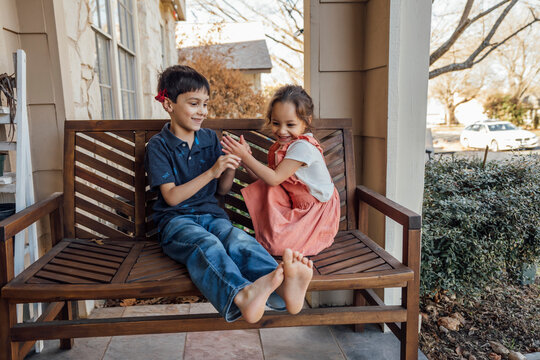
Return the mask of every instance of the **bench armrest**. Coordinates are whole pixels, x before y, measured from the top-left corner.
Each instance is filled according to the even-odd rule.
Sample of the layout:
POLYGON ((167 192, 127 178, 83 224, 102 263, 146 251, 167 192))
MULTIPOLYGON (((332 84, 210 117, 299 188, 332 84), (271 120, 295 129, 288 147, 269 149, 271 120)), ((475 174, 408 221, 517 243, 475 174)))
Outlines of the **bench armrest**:
POLYGON ((405 227, 410 230, 417 230, 421 229, 421 216, 399 204, 372 190, 364 186, 360 185, 357 188, 357 194, 359 202, 364 202, 405 227))
POLYGON ((38 202, 15 214, 1 221, 0 222, 0 241, 3 242, 11 238, 21 231, 40 219, 56 210, 59 210, 63 203, 63 193, 57 192, 52 194, 47 198, 38 202))

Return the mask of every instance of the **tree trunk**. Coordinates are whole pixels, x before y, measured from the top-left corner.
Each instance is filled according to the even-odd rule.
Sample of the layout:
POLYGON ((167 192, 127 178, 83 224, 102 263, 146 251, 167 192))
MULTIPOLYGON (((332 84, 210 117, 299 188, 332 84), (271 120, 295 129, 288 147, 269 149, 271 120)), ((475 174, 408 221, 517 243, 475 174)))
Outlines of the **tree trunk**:
POLYGON ((456 107, 452 104, 445 104, 445 124, 448 126, 453 125, 457 125, 459 124, 455 116, 455 111, 456 107))

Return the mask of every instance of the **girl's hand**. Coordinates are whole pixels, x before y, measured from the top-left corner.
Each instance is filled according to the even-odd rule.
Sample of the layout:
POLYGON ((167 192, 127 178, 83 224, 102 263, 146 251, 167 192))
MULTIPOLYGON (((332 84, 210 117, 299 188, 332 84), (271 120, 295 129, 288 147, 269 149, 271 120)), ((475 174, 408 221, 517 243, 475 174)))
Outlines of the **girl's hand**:
POLYGON ((223 136, 221 143, 223 147, 223 151, 227 154, 233 154, 239 157, 243 160, 251 153, 250 148, 242 135, 239 142, 228 136, 223 136))
POLYGON ((246 140, 245 140, 243 135, 241 135, 240 138, 240 144, 241 144, 245 147, 249 154, 252 154, 252 152, 249 145, 246 140))
POLYGON ((235 170, 240 165, 241 159, 237 156, 233 154, 226 154, 228 155, 223 155, 219 157, 215 164, 214 164, 210 170, 214 178, 219 178, 224 171, 228 169, 235 170))

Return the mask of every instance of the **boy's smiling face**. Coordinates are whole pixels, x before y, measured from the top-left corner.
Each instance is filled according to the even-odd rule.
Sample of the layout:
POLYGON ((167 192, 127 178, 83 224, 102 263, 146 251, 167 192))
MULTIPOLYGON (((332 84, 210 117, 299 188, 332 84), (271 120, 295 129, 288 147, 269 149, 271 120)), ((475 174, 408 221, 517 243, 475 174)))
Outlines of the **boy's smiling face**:
POLYGON ((195 131, 199 130, 208 113, 208 104, 209 96, 204 88, 199 90, 188 92, 178 95, 175 104, 168 97, 163 104, 164 108, 169 114, 171 118, 171 131, 177 136, 181 138, 184 136, 191 137, 195 131))

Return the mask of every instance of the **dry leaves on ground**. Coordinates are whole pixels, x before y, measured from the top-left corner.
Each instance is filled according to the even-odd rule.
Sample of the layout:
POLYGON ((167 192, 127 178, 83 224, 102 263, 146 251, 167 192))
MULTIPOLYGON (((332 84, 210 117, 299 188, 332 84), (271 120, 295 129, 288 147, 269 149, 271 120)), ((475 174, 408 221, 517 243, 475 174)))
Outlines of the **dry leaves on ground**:
POLYGON ((509 354, 496 345, 501 345, 509 351, 524 353, 540 352, 540 280, 533 285, 519 286, 511 283, 505 279, 488 287, 477 299, 469 298, 451 299, 444 295, 436 302, 431 299, 421 299, 422 329, 420 336, 420 348, 429 359, 434 360, 478 358, 477 359, 507 359, 509 354))

